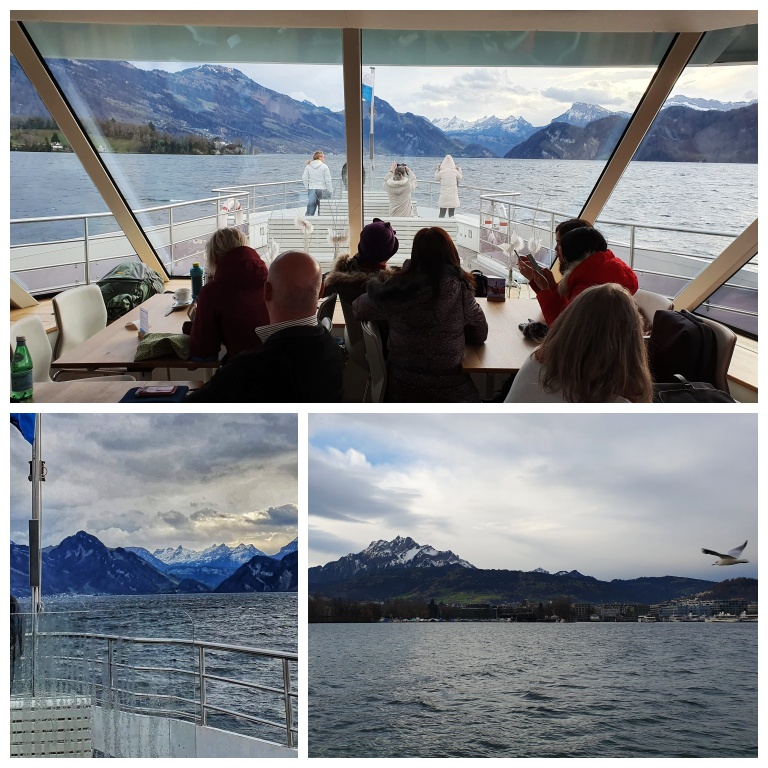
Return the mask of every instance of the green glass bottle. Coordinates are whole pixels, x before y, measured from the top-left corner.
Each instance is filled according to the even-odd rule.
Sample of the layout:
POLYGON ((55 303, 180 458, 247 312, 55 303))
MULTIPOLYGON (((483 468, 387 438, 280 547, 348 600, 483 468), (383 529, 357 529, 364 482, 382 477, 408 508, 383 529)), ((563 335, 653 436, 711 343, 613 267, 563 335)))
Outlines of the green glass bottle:
POLYGON ((33 362, 26 344, 26 338, 23 336, 16 336, 16 346, 11 365, 11 400, 15 402, 24 401, 31 399, 33 394, 33 362))

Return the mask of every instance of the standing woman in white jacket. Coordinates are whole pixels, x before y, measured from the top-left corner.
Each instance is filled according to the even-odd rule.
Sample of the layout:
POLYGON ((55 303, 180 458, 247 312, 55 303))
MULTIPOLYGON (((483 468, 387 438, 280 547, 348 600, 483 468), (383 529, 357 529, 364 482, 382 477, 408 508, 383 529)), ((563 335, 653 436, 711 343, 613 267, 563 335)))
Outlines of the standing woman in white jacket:
POLYGON ((332 182, 329 168, 324 162, 325 157, 323 152, 318 150, 313 155, 313 159, 306 164, 303 174, 303 182, 308 194, 308 199, 306 215, 320 214, 319 200, 332 195, 332 182))
POLYGON ((456 166, 451 155, 447 155, 444 159, 437 167, 435 176, 435 180, 440 181, 440 192, 438 204, 440 209, 439 217, 444 219, 447 209, 449 217, 453 217, 455 209, 459 207, 460 203, 458 195, 458 183, 462 178, 462 172, 460 168, 456 166))

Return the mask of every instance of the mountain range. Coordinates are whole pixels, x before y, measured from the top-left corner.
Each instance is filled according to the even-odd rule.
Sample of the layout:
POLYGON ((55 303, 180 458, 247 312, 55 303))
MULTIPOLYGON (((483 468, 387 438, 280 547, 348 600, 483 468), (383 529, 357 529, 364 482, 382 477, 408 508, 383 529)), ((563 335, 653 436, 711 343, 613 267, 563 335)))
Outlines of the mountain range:
MULTIPOLYGON (((628 580, 616 579, 606 582, 573 570, 552 573, 540 568, 533 571, 479 569, 451 552, 440 552, 427 545, 421 547, 412 538, 399 536, 390 542, 377 541, 361 552, 347 555, 326 565, 310 568, 308 572, 309 594, 355 601, 379 601, 399 598, 461 602, 486 601, 503 603, 544 602, 566 596, 576 602, 654 604, 673 599, 704 593, 719 587, 717 582, 675 576, 647 577, 628 580)), ((753 588, 756 597, 756 579, 753 588)))
MULTIPOLYGON (((223 544, 210 547, 200 553, 180 547, 151 552, 142 548, 108 548, 96 537, 81 530, 57 545, 44 548, 42 554, 42 581, 45 594, 137 594, 251 591, 296 591, 298 571, 297 539, 284 547, 272 558, 249 544, 231 548, 223 544)), ((25 596, 29 594, 29 547, 11 542, 11 589, 14 594, 25 596)))
MULTIPOLYGON (((344 114, 295 99, 262 86, 235 68, 206 64, 171 73, 160 70, 146 71, 124 61, 49 59, 48 65, 69 93, 75 88, 96 120, 151 126, 153 130, 171 135, 192 134, 242 145, 247 151, 267 153, 306 153, 313 147, 323 147, 327 152, 346 152, 344 114)), ((546 126, 536 127, 521 117, 486 117, 472 123, 455 118, 434 120, 408 112, 399 114, 387 101, 377 96, 375 103, 375 150, 401 156, 512 157, 519 158, 604 159, 629 119, 628 113, 612 112, 596 105, 576 103, 546 126)), ((643 141, 638 159, 676 161, 757 162, 757 102, 721 102, 677 96, 670 99, 656 124, 643 141), (682 111, 661 125, 671 107, 682 111)), ((11 60, 11 119, 50 116, 13 56, 11 60)), ((364 145, 369 137, 369 112, 363 111, 364 145)))

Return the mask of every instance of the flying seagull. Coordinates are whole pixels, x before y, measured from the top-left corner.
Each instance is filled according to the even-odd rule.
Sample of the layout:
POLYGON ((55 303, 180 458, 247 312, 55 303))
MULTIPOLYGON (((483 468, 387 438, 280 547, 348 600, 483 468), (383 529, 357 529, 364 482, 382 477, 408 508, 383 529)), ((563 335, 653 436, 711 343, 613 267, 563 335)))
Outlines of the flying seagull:
POLYGON ((742 545, 729 551, 727 554, 722 554, 709 549, 702 548, 702 553, 713 555, 720 559, 712 564, 713 565, 724 566, 742 563, 748 563, 748 560, 740 559, 740 557, 747 544, 747 540, 742 545))

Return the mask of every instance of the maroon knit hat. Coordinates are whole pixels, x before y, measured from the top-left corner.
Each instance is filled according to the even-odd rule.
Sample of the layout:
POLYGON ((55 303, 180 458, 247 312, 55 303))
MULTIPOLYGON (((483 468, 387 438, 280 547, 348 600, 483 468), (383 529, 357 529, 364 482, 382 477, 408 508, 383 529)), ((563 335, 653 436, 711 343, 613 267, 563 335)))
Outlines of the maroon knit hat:
POLYGON ((396 232, 392 228, 389 222, 385 222, 378 218, 374 218, 372 223, 364 226, 360 234, 357 257, 358 263, 362 266, 373 266, 385 262, 396 253, 399 247, 399 241, 395 236, 396 232))

